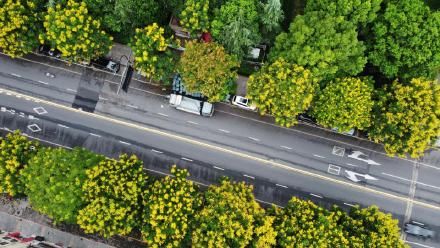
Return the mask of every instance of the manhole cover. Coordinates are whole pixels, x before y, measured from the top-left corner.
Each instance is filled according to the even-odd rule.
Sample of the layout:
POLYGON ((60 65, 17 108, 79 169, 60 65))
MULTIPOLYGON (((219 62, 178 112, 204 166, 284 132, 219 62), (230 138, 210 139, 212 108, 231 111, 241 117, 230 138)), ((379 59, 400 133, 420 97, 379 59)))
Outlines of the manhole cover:
POLYGON ((32 125, 28 125, 27 128, 33 132, 36 133, 34 132, 38 132, 42 130, 37 124, 30 124, 32 125))
POLYGON ((47 114, 48 112, 42 107, 36 107, 32 109, 36 112, 36 113, 40 115, 47 114))

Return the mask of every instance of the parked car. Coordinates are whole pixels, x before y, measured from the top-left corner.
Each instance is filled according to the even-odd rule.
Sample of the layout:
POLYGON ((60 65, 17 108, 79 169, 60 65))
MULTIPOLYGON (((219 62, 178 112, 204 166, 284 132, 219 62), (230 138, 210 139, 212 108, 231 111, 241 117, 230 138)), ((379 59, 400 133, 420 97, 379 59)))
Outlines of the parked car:
POLYGON ((404 227, 404 231, 408 234, 424 238, 431 238, 434 236, 435 232, 429 229, 422 223, 421 223, 413 221, 412 222, 406 223, 404 227))
POLYGON ((249 99, 242 96, 239 96, 237 95, 232 98, 232 104, 241 108, 253 111, 255 111, 257 107, 256 106, 256 105, 249 100, 249 99))
POLYGON ((120 69, 120 63, 111 59, 105 58, 106 57, 102 57, 95 60, 92 60, 91 63, 92 66, 99 69, 108 71, 113 73, 117 73, 120 69))
POLYGON ((61 56, 61 51, 57 50, 59 49, 54 49, 52 48, 48 45, 40 45, 38 51, 41 54, 52 57, 60 58, 61 56))

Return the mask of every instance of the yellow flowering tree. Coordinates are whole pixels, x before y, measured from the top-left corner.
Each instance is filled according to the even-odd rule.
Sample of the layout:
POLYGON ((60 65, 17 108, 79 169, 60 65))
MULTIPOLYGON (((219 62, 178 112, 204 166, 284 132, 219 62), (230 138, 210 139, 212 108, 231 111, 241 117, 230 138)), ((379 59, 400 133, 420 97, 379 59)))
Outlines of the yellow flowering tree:
POLYGON ((6 0, 0 2, 0 47, 3 51, 3 52, 12 57, 19 57, 30 52, 38 46, 38 33, 40 30, 40 24, 37 6, 38 1, 14 0, 6 0))
POLYGON ((344 237, 342 229, 338 224, 339 219, 346 213, 339 211, 331 211, 331 212, 316 205, 310 201, 304 201, 294 197, 290 200, 285 208, 281 209, 275 207, 271 209, 272 214, 276 217, 275 223, 275 228, 278 233, 277 240, 277 247, 318 247, 322 248, 343 247, 349 247, 349 242, 346 237, 344 237))
POLYGON ((0 138, 0 193, 6 193, 12 196, 22 195, 24 192, 24 184, 21 179, 20 173, 23 168, 25 168, 28 162, 36 153, 39 143, 28 140, 26 137, 21 135, 19 131, 7 135, 6 138, 0 138))
POLYGON ((267 225, 269 220, 260 219, 264 211, 255 200, 253 193, 252 194, 253 187, 242 182, 238 183, 223 179, 220 185, 211 185, 205 193, 205 202, 202 210, 195 215, 195 226, 192 235, 192 247, 245 247, 251 245, 254 239, 258 238, 260 244, 264 244, 268 243, 274 245, 275 240, 273 236, 276 234, 273 230, 267 230, 270 226, 267 225), (258 230, 257 224, 267 224, 258 230), (267 235, 273 235, 269 238, 267 235))
POLYGON ((117 234, 124 235, 130 233, 132 229, 140 224, 140 220, 138 217, 141 213, 141 200, 144 189, 146 177, 143 172, 143 163, 134 156, 121 155, 118 160, 113 160, 109 159, 102 161, 97 165, 86 171, 87 178, 84 183, 82 188, 84 192, 84 200, 87 206, 79 211, 77 219, 77 223, 87 233, 98 233, 106 238, 117 234))
POLYGON ((369 206, 371 207, 360 209, 362 208, 356 207, 352 208, 349 214, 345 214, 341 219, 340 224, 343 228, 346 237, 347 237, 351 247, 360 248, 366 247, 373 248, 389 247, 402 248, 409 248, 400 237, 400 230, 397 219, 393 219, 391 214, 381 212, 377 206, 369 206))
POLYGON ((307 110, 311 104, 317 87, 317 83, 312 77, 310 71, 300 66, 288 63, 283 59, 278 59, 273 63, 265 66, 258 72, 250 77, 247 84, 248 96, 257 106, 261 114, 270 114, 274 116, 276 121, 279 125, 288 127, 297 123, 297 115, 307 110))
POLYGON ((193 217, 197 209, 201 204, 201 197, 196 186, 193 182, 186 179, 190 174, 184 169, 179 169, 173 166, 170 173, 175 177, 168 176, 154 182, 154 184, 147 188, 144 200, 143 224, 141 228, 143 238, 147 243, 149 247, 182 247, 184 243, 188 246, 189 236, 189 229, 192 223, 193 217))
POLYGON ((312 114, 316 118, 318 123, 323 126, 333 128, 337 128, 341 132, 348 131, 353 128, 364 130, 371 125, 371 113, 374 103, 372 99, 374 87, 373 86, 373 82, 366 78, 355 78, 348 77, 344 78, 338 78, 329 83, 317 97, 312 110, 312 114))
POLYGON ((207 32, 209 28, 209 18, 208 14, 209 8, 209 0, 187 0, 185 3, 185 9, 181 12, 180 17, 180 22, 184 28, 188 30, 194 38, 200 32, 207 32))
POLYGON ((135 68, 141 71, 144 76, 158 80, 163 80, 170 76, 173 70, 175 59, 171 51, 169 51, 167 41, 164 36, 164 29, 156 23, 154 23, 142 29, 137 29, 133 40, 130 45, 133 51, 135 58, 135 68))
POLYGON ((53 47, 61 51, 63 57, 73 61, 90 61, 91 59, 106 55, 112 47, 112 37, 101 30, 101 22, 93 19, 88 13, 87 5, 83 2, 78 3, 73 0, 69 0, 65 7, 59 4, 54 7, 49 7, 44 20, 44 26, 46 33, 40 36, 40 43, 48 42, 53 47))
POLYGON ((369 135, 375 142, 382 142, 387 153, 393 155, 405 156, 408 154, 412 157, 419 157, 423 155, 425 151, 435 140, 440 134, 440 85, 434 81, 416 78, 411 80, 409 84, 404 84, 394 81, 391 86, 382 89, 378 91, 377 101, 373 111, 373 123, 369 135))
POLYGON ((228 93, 229 89, 229 83, 235 81, 237 76, 236 70, 239 65, 235 57, 228 54, 222 46, 214 42, 208 43, 201 43, 193 41, 187 43, 185 51, 182 56, 180 61, 179 70, 184 84, 187 91, 192 92, 199 92, 206 96, 210 102, 217 102, 223 100, 228 93))

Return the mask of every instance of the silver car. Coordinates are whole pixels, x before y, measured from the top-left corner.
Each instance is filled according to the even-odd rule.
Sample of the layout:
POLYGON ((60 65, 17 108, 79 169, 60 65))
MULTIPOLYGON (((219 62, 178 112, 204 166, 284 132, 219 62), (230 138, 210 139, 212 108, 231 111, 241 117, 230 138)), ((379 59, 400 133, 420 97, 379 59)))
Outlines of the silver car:
POLYGON ((429 229, 423 224, 418 222, 413 221, 409 223, 406 223, 404 227, 404 231, 408 234, 413 235, 424 238, 432 238, 435 234, 435 232, 429 229))

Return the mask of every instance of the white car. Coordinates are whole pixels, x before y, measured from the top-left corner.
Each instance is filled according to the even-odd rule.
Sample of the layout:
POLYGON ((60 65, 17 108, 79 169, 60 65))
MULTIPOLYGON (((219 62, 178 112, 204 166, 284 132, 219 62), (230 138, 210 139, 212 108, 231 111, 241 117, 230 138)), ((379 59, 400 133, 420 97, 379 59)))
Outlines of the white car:
POLYGON ((232 98, 232 104, 237 106, 241 108, 249 110, 254 111, 257 109, 256 105, 252 103, 249 99, 242 96, 239 96, 237 95, 232 98))

